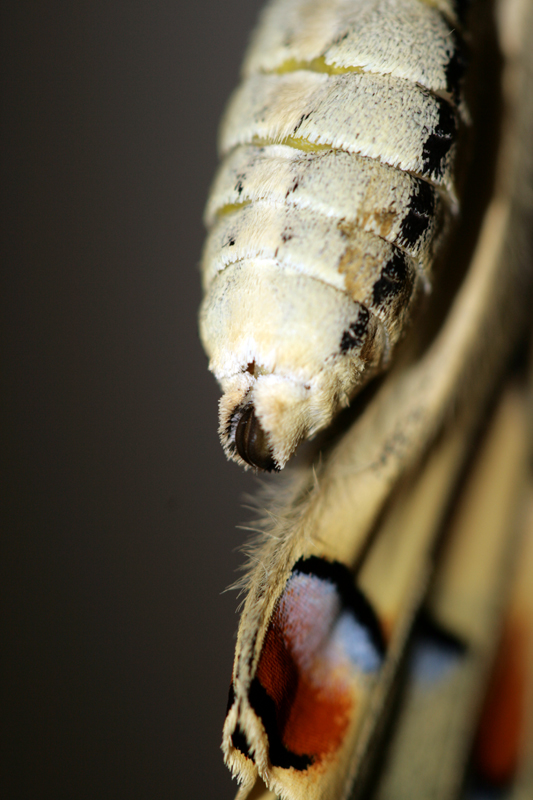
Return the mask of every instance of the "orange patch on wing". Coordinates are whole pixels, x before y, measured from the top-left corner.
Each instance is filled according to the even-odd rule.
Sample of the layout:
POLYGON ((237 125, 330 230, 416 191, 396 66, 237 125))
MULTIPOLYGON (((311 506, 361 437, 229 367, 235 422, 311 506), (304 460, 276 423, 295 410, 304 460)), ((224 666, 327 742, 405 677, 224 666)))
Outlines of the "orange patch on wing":
POLYGON ((345 688, 336 689, 328 687, 325 691, 318 688, 304 676, 300 676, 298 688, 285 730, 283 738, 286 747, 294 752, 310 754, 318 760, 328 753, 336 751, 342 743, 349 723, 352 702, 345 688))
POLYGON ((315 681, 299 667, 290 651, 290 644, 284 635, 280 614, 275 614, 266 635, 256 675, 268 695, 274 700, 276 707, 276 719, 280 738, 286 748, 295 754, 312 756, 315 762, 339 748, 345 735, 349 722, 353 704, 347 683, 334 678, 330 681, 315 681))
POLYGON ((482 715, 475 751, 475 759, 478 767, 483 776, 498 785, 504 784, 511 780, 518 764, 520 750, 526 687, 526 652, 527 642, 526 627, 516 621, 506 626, 497 656, 482 715))

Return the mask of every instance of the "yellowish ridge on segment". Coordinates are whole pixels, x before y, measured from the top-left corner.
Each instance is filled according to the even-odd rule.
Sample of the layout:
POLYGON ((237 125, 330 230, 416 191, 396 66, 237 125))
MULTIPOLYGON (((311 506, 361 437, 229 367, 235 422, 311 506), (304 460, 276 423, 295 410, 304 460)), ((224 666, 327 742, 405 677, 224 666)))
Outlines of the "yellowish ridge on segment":
POLYGON ((306 152, 324 151, 333 149, 331 145, 327 144, 323 144, 313 143, 306 139, 290 136, 280 139, 263 139, 259 137, 253 137, 251 144, 258 147, 262 147, 274 145, 285 145, 306 152))
POLYGON ((304 70, 334 75, 335 74, 342 74, 352 72, 362 73, 364 71, 362 67, 358 66, 353 66, 341 67, 334 64, 327 64, 323 55, 309 61, 303 61, 292 58, 287 60, 280 65, 276 69, 272 70, 272 74, 284 74, 300 70, 304 70))
POLYGON ((235 212, 252 203, 248 200, 240 203, 229 203, 224 205, 216 211, 217 217, 225 216, 235 212))

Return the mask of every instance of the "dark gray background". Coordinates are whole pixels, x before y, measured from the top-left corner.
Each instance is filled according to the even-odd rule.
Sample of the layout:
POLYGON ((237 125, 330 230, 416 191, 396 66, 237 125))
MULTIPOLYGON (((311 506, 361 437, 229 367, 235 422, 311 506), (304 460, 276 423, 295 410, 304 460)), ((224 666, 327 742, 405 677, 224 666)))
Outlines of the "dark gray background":
POLYGON ((239 503, 255 481, 225 460, 216 435, 217 388, 197 339, 196 312, 201 295, 197 268, 203 237, 201 214, 216 161, 215 134, 222 108, 236 81, 245 43, 260 6, 259 0, 66 2, 9 0, 2 10, 3 102, 3 225, 5 229, 2 392, 4 457, 1 568, 3 725, 0 793, 3 798, 225 799, 235 792, 218 751, 234 646, 236 595, 220 593, 233 579, 242 557, 234 550, 246 537, 234 527, 249 516, 239 503))

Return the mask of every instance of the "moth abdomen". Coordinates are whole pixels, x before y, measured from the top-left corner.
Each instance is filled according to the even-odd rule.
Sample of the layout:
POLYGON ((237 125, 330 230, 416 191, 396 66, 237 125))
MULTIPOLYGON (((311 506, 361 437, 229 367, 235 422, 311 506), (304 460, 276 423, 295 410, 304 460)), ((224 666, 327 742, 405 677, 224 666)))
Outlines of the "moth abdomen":
POLYGON ((282 467, 299 441, 323 427, 375 373, 387 365, 410 320, 416 297, 431 289, 433 260, 457 206, 454 187, 454 164, 460 127, 469 119, 460 88, 466 60, 461 34, 453 29, 454 10, 443 1, 444 13, 420 0, 368 0, 335 2, 292 0, 270 4, 247 56, 244 82, 232 98, 222 125, 220 144, 224 157, 205 214, 210 233, 203 253, 202 270, 206 294, 201 319, 201 332, 212 370, 223 386, 220 432, 227 453, 241 463, 267 462, 282 467), (249 457, 248 434, 252 418, 262 433, 261 455, 249 457), (238 408, 250 408, 241 427, 226 424, 238 408), (247 371, 250 362, 256 365, 253 376, 247 371))

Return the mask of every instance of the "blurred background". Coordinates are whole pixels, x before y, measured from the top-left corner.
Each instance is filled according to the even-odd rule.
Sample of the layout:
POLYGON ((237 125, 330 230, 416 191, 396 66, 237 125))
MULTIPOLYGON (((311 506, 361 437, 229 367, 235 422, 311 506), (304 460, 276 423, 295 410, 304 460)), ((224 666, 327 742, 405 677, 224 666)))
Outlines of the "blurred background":
POLYGON ((3 798, 230 799, 235 791, 219 749, 237 622, 235 593, 220 594, 235 578, 242 557, 236 550, 248 535, 234 527, 251 516, 241 505, 244 492, 254 490, 256 480, 225 460, 216 434, 218 392, 197 337, 196 313, 200 298, 198 263, 204 234, 201 215, 216 162, 216 129, 225 102, 236 82, 244 48, 261 3, 257 0, 67 2, 8 0, 2 8, 2 143, 4 255, 2 404, 3 408, 2 548, 0 585, 2 630, 2 759, 0 794, 3 798))

